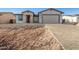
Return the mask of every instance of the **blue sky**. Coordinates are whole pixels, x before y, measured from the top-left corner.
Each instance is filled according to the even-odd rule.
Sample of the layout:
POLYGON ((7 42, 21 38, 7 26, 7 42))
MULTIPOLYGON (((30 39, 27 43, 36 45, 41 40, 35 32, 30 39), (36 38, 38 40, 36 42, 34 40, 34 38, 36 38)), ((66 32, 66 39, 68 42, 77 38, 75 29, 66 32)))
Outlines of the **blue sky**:
MULTIPOLYGON (((0 12, 8 12, 21 13, 22 11, 29 10, 30 10, 36 13, 38 13, 38 12, 46 9, 48 8, 0 8, 0 12)), ((72 14, 79 14, 79 8, 55 8, 58 10, 63 11, 65 15, 69 14, 67 15, 72 14)))

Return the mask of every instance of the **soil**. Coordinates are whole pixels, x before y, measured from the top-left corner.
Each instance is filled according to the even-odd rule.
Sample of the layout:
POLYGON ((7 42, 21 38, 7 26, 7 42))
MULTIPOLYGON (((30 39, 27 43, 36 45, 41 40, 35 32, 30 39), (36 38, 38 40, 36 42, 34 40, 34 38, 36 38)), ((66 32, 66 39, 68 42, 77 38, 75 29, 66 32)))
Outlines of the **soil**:
POLYGON ((63 50, 64 48, 63 47, 54 36, 52 32, 47 28, 46 29, 45 25, 39 25, 35 24, 37 25, 34 25, 30 24, 32 25, 28 24, 30 25, 26 24, 1 24, 0 27, 0 50, 63 50))

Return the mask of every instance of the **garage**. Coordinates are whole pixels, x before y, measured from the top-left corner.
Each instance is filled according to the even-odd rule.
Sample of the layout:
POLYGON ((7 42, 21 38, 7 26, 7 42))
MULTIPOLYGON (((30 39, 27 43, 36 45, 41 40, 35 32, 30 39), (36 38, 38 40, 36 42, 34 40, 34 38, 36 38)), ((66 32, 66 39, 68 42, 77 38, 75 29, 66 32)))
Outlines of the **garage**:
POLYGON ((41 23, 45 24, 43 23, 48 24, 55 24, 62 23, 62 14, 64 13, 60 11, 52 8, 49 8, 49 9, 39 12, 39 23, 41 23))
POLYGON ((50 24, 54 23, 52 24, 56 23, 59 23, 60 19, 59 20, 59 15, 50 15, 46 14, 48 15, 43 15, 43 23, 49 23, 47 24, 52 23, 50 24))

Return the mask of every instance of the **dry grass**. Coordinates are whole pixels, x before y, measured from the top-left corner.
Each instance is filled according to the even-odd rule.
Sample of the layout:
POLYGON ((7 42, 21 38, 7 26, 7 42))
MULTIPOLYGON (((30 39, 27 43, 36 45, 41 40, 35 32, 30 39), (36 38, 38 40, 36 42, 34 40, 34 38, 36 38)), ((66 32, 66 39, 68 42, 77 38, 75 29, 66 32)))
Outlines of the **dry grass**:
POLYGON ((65 49, 72 50, 78 50, 79 48, 79 27, 74 25, 60 24, 51 24, 46 26, 49 28, 50 28, 50 29, 58 39, 63 45, 65 49))
POLYGON ((0 27, 0 49, 3 50, 62 50, 63 49, 62 45, 58 42, 51 32, 46 28, 45 29, 45 25, 41 25, 40 23, 40 25, 34 24, 28 24, 30 25, 26 24, 12 24, 14 25, 10 24, 1 24, 0 27))

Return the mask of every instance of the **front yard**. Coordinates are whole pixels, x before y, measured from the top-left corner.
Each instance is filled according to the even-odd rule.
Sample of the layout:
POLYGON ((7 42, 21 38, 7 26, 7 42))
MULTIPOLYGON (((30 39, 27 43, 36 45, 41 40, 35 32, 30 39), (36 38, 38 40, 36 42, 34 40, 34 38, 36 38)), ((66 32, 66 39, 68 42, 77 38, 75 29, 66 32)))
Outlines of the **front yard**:
POLYGON ((56 40, 56 39, 52 33, 52 32, 49 31, 45 26, 46 25, 38 24, 34 25, 36 24, 0 24, 0 50, 63 50, 63 46, 60 44, 58 40, 56 40))
MULTIPOLYGON (((56 38, 59 40, 60 43, 64 46, 65 49, 67 49, 67 50, 79 50, 79 26, 75 26, 75 25, 69 25, 69 24, 46 24, 46 27, 49 28, 52 31, 56 38)), ((1 31, 0 31, 0 33, 5 33, 4 35, 6 35, 6 34, 12 34, 12 37, 10 35, 9 38, 11 38, 13 40, 12 38, 13 38, 13 34, 12 33, 14 33, 16 39, 16 34, 15 33, 16 33, 19 35, 23 32, 23 34, 20 36, 18 37, 20 39, 21 36, 24 34, 24 36, 23 37, 26 38, 29 37, 30 38, 31 36, 24 37, 25 35, 24 33, 26 33, 27 34, 27 32, 29 33, 32 33, 27 31, 27 28, 28 26, 24 26, 28 24, 16 24, 16 25, 13 25, 13 24, 7 24, 6 26, 5 24, 0 24, 0 29, 1 31), (1 30, 1 29, 4 29, 4 30, 1 30), (24 30, 25 32, 23 32, 24 30), (22 27, 22 28, 19 28, 22 27), (12 28, 10 29, 10 28, 12 28), (13 29, 11 30, 11 29, 13 29), (19 29, 17 30, 17 29, 19 29), (2 31, 3 31, 3 32, 2 31), (4 32, 5 31, 5 32, 4 32), (18 31, 19 31, 19 32, 18 31), (26 32, 27 31, 27 32, 26 32), (9 33, 10 32, 10 33, 9 33)), ((36 27, 39 27, 39 26, 35 26, 35 24, 31 24, 32 25, 36 27)), ((7 38, 8 36, 5 37, 5 39, 7 38, 7 40, 9 39, 7 38)), ((48 38, 45 39, 50 40, 48 38)), ((14 38, 14 42, 16 42, 14 38)), ((37 32, 40 32, 40 30, 38 31, 37 32)), ((40 26, 43 26, 40 24, 40 26)), ((20 40, 17 40, 17 41, 20 41, 20 40)), ((43 43, 46 42, 46 40, 43 43)), ((47 33, 46 35, 48 35, 47 33)), ((49 36, 46 36, 49 37, 49 36)), ((25 46, 25 43, 24 46, 25 46)), ((38 34, 36 33, 36 34, 38 34)), ((23 38, 22 39, 23 40, 23 38)), ((30 24, 29 24, 30 25, 30 24)), ((36 25, 37 25, 37 24, 36 25)), ((38 24, 39 25, 39 24, 38 24)), ((44 25, 45 26, 45 25, 44 25)), ((36 31, 35 31, 36 32, 36 31)), ((43 31, 44 32, 44 31, 43 31)), ((42 33, 42 32, 41 32, 42 33)), ((1 34, 2 35, 2 34, 1 34)), ((1 37, 1 36, 0 36, 1 37)), ((35 36, 34 36, 35 37, 35 36)), ((37 37, 37 36, 36 36, 37 37)), ((3 38, 4 39, 4 38, 3 38)), ((33 38, 32 38, 33 39, 33 38)), ((42 38, 43 39, 43 38, 42 38)), ((9 41, 8 41, 9 42, 9 41)), ((21 41, 22 42, 22 41, 21 41)), ((25 41, 24 41, 25 42, 25 41)), ((39 41, 38 41, 39 42, 39 41)), ((10 42, 11 43, 11 42, 10 42)))

